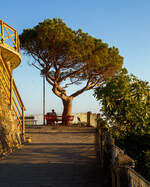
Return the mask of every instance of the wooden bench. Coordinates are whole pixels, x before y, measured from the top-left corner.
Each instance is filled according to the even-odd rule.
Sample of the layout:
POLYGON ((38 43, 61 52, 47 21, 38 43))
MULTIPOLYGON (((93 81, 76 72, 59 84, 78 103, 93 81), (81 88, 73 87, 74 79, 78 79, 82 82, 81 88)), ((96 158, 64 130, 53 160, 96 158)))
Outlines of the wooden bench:
POLYGON ((60 122, 63 124, 64 121, 71 121, 72 122, 74 118, 74 116, 73 115, 67 116, 66 117, 62 116, 58 115, 60 116, 55 116, 48 114, 47 114, 44 116, 46 121, 47 121, 47 125, 52 124, 58 124, 60 122))

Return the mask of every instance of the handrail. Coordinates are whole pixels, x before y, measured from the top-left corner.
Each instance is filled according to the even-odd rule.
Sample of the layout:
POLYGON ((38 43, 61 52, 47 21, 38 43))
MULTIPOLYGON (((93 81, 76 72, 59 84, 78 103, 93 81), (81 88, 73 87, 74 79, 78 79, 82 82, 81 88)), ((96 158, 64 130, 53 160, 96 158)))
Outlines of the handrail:
MULTIPOLYGON (((1 61, 0 68, 0 74, 1 74, 0 78, 0 82, 1 82, 7 97, 9 99, 11 108, 14 112, 16 116, 17 122, 21 125, 23 134, 24 132, 24 126, 25 128, 24 119, 24 112, 25 108, 22 100, 19 93, 9 68, 4 56, 3 55, 1 50, 0 53, 0 63, 1 61)), ((11 27, 7 24, 0 20, 0 46, 7 48, 5 49, 9 49, 11 48, 14 52, 18 52, 20 56, 20 47, 19 38, 16 30, 11 27)))
MULTIPOLYGON (((127 166, 119 166, 118 171, 121 170, 119 171, 123 170, 126 171, 126 175, 128 180, 128 186, 132 186, 139 187, 137 186, 142 187, 150 187, 150 182, 147 180, 133 169, 131 167, 127 166)), ((119 184, 118 186, 120 186, 119 184)), ((125 177, 124 178, 125 180, 125 177)))
MULTIPOLYGON (((1 53, 2 62, 6 72, 8 76, 8 78, 11 78, 12 76, 7 64, 4 59, 3 55, 1 53)), ((24 106, 24 105, 19 93, 14 80, 13 79, 13 84, 14 90, 16 94, 17 95, 19 100, 17 100, 21 103, 20 104, 24 106)))
POLYGON ((21 126, 22 128, 23 133, 24 131, 24 112, 25 108, 19 93, 17 89, 16 85, 11 74, 6 62, 5 63, 5 58, 4 60, 2 53, 0 56, 1 63, 2 61, 1 65, 2 63, 2 68, 0 68, 0 73, 2 76, 2 77, 1 81, 7 96, 10 101, 11 108, 13 109, 16 115, 17 120, 21 126))
POLYGON ((17 33, 17 31, 7 24, 1 20, 0 21, 0 43, 1 43, 10 47, 15 51, 19 53, 20 55, 20 46, 19 37, 17 33))
POLYGON ((24 107, 24 105, 19 93, 14 80, 13 79, 13 84, 15 95, 17 95, 19 103, 20 103, 20 105, 24 107))

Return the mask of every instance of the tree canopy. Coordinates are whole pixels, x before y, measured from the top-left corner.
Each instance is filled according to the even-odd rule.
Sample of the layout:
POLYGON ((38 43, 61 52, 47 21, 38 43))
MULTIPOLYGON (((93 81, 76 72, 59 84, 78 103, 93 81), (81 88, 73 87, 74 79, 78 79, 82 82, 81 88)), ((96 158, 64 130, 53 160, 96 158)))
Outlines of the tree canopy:
POLYGON ((107 43, 103 43, 102 40, 94 38, 86 33, 83 33, 81 29, 76 30, 78 31, 73 30, 66 25, 61 19, 47 19, 40 23, 35 27, 23 30, 23 32, 20 36, 21 47, 27 55, 31 55, 33 57, 35 64, 42 68, 42 70, 46 77, 46 79, 52 87, 53 92, 64 101, 68 101, 72 99, 85 91, 94 88, 98 84, 100 85, 104 83, 107 78, 110 77, 116 73, 121 69, 123 62, 123 57, 120 56, 117 48, 113 47, 109 47, 107 43), (80 84, 84 83, 75 91, 69 95, 67 95, 66 91, 69 85, 76 84, 80 84))
POLYGON ((95 91, 95 95, 97 99, 101 101, 102 107, 102 111, 104 115, 109 121, 109 122, 112 126, 112 129, 119 135, 126 133, 143 134, 146 132, 150 131, 149 122, 150 124, 150 87, 148 83, 148 82, 140 80, 136 77, 133 75, 128 75, 126 69, 123 69, 120 73, 112 78, 107 84, 102 87, 96 88, 95 91))

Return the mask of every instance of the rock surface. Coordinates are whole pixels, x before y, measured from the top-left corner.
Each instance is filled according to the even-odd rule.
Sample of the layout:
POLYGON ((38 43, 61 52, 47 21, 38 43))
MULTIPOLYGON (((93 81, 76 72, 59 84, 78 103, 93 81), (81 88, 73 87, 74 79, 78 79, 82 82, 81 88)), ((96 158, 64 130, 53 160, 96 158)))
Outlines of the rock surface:
POLYGON ((21 139, 21 128, 19 127, 15 118, 14 112, 10 109, 10 103, 6 94, 0 85, 0 154, 4 154, 7 152, 11 151, 15 148, 19 147, 22 144, 21 139))

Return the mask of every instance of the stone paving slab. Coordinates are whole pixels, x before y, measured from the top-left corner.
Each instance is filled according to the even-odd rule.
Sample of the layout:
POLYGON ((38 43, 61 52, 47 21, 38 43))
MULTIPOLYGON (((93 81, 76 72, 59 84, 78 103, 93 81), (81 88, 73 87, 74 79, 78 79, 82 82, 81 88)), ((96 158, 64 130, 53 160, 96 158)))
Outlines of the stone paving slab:
POLYGON ((23 148, 18 150, 11 154, 6 158, 0 161, 0 187, 86 187, 100 187, 100 176, 97 169, 96 162, 95 139, 95 129, 91 128, 75 128, 53 127, 41 127, 35 128, 29 128, 26 130, 28 136, 32 137, 32 143, 27 144, 23 146, 23 148))

